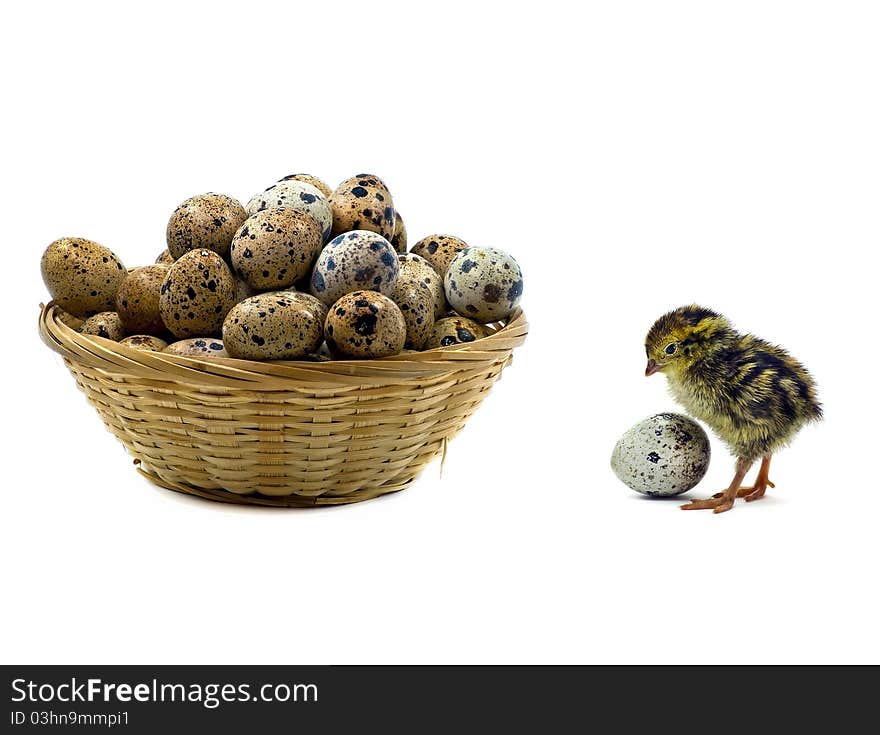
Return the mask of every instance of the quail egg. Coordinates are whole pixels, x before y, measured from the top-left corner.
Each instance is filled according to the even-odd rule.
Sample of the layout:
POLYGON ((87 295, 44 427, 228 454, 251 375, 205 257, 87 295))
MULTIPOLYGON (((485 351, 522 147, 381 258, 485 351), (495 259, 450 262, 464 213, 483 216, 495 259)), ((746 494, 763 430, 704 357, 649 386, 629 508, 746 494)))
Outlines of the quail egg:
POLYGON ((221 340, 215 338, 205 337, 195 337, 174 342, 168 345, 161 351, 164 353, 187 357, 229 357, 221 340))
POLYGON ((401 310, 390 298, 376 291, 364 290, 346 294, 331 306, 324 327, 324 334, 330 350, 351 358, 378 358, 397 354, 403 349, 406 338, 406 324, 401 310))
POLYGON ((452 259, 460 252, 468 247, 464 241, 452 235, 436 234, 422 239, 412 246, 411 252, 424 258, 433 266, 440 276, 444 276, 452 259))
POLYGON ((390 241, 395 250, 399 253, 405 253, 407 250, 407 232, 405 223, 398 210, 395 210, 395 223, 393 236, 390 241))
POLYGON ((323 324, 320 318, 325 310, 322 303, 320 309, 291 292, 278 291, 256 295, 234 306, 223 323, 223 341, 227 351, 232 357, 255 360, 267 360, 298 359, 315 352, 323 340, 323 324))
POLYGON ((310 294, 289 289, 284 291, 286 297, 296 304, 300 305, 304 308, 314 311, 319 321, 322 325, 325 321, 329 310, 328 306, 318 299, 310 294))
POLYGON ((519 303, 523 292, 522 274, 516 261, 506 252, 494 248, 470 247, 456 254, 449 265, 444 278, 446 299, 456 312, 482 323, 487 323, 507 319, 519 303))
POLYGON ((385 238, 372 231, 357 230, 337 236, 329 242, 319 255, 312 274, 310 288, 311 293, 327 305, 332 304, 345 294, 358 290, 372 290, 388 295, 392 292, 398 278, 399 266, 397 254, 385 238))
POLYGON ((634 425, 618 441, 612 453, 611 466, 617 478, 636 492, 655 497, 675 496, 691 489, 699 483, 705 475, 709 464, 711 451, 708 437, 700 425, 688 417, 672 413, 661 413, 650 417, 634 425))
POLYGON ((169 265, 173 264, 175 259, 170 253, 170 252, 167 248, 159 254, 154 262, 157 264, 164 264, 169 265))
POLYGON ((116 310, 126 329, 129 334, 143 333, 162 336, 166 330, 159 311, 159 300, 161 287, 171 266, 161 263, 132 269, 128 272, 119 289, 116 300, 116 310))
POLYGON ((52 297, 60 307, 74 316, 82 318, 115 308, 116 294, 126 275, 126 270, 119 258, 107 248, 95 242, 83 238, 65 237, 51 243, 44 252, 41 261, 41 271, 44 282, 52 297))
POLYGON ((403 315, 406 325, 406 334, 405 349, 421 350, 432 331, 435 322, 434 307, 434 298, 425 283, 408 280, 399 280, 391 296, 392 300, 398 305, 403 315))
POLYGON ((119 342, 124 338, 126 333, 122 322, 119 316, 116 312, 101 312, 86 319, 79 331, 83 334, 97 336, 119 342))
POLYGON ((313 185, 299 180, 289 180, 278 182, 250 200, 246 208, 249 216, 266 209, 276 207, 286 207, 303 212, 312 216, 319 224, 322 235, 322 243, 329 239, 332 227, 332 216, 330 203, 325 195, 313 185))
POLYGON ((370 174, 360 174, 342 182, 330 197, 333 225, 332 233, 334 237, 353 230, 368 230, 378 233, 387 240, 394 236, 395 212, 391 195, 385 183, 379 178, 370 174))
POLYGON ((301 181, 310 184, 315 187, 328 199, 332 195, 333 191, 323 180, 309 174, 299 173, 286 176, 279 180, 279 183, 292 180, 301 181))
POLYGON ((235 293, 234 279, 229 267, 217 252, 206 249, 188 251, 170 267, 160 290, 159 307, 162 320, 168 330, 177 338, 213 335, 219 333, 225 316, 234 303, 235 293))
POLYGON ((125 345, 133 349, 143 351, 150 351, 161 352, 168 346, 167 342, 160 338, 152 335, 140 334, 127 337, 119 342, 120 344, 125 345))
POLYGON ((442 278, 431 265, 430 263, 420 256, 412 253, 404 253, 399 255, 399 265, 400 271, 399 280, 424 284, 430 291, 434 300, 434 306, 435 320, 444 317, 447 307, 442 278))
POLYGON ((305 212, 289 207, 274 207, 259 211, 248 218, 234 236, 231 247, 231 262, 236 274, 255 290, 261 291, 284 288, 293 285, 295 281, 308 274, 322 247, 322 236, 317 221, 305 212))
POLYGON ((469 343, 489 335, 489 330, 483 325, 461 316, 446 317, 436 321, 425 345, 425 349, 433 349, 452 345, 469 343))
POLYGON ((185 253, 193 249, 207 249, 215 251, 223 257, 228 257, 230 244, 235 233, 247 217, 247 213, 239 201, 224 194, 208 193, 192 197, 179 205, 170 216, 166 231, 166 239, 169 252, 173 258, 178 259, 185 253))

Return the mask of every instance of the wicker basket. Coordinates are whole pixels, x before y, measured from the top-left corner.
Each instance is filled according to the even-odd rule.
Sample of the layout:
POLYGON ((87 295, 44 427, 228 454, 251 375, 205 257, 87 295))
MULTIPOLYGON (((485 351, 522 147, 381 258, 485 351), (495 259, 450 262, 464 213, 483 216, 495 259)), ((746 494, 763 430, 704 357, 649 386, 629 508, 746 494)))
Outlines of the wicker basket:
POLYGON ((446 449, 446 442, 460 430, 512 358, 512 350, 524 342, 529 327, 521 310, 505 326, 495 325, 490 336, 472 343, 371 361, 293 362, 259 362, 218 358, 199 359, 135 350, 105 339, 80 334, 58 321, 53 303, 41 309, 39 328, 44 343, 60 354, 90 403, 96 408, 108 429, 122 441, 143 475, 164 488, 224 502, 284 507, 350 503, 405 489, 432 458, 446 449))

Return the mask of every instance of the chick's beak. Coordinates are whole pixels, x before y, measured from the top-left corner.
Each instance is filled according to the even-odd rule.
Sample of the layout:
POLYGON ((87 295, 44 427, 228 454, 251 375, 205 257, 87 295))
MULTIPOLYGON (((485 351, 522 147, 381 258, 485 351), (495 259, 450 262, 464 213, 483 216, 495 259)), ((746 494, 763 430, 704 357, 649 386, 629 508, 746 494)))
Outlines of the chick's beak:
POLYGON ((645 371, 645 376, 648 377, 662 370, 662 366, 660 366, 654 359, 649 359, 645 371))

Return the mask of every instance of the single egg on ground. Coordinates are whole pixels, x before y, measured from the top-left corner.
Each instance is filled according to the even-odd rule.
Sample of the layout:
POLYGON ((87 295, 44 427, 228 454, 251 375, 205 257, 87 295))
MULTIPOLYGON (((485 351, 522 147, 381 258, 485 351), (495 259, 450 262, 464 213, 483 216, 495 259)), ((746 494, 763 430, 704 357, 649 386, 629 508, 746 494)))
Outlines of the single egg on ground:
POLYGON ((709 439, 702 427, 689 417, 673 413, 660 413, 645 419, 633 426, 623 434, 614 448, 611 459, 611 467, 618 479, 635 491, 653 497, 665 497, 679 495, 695 487, 704 477, 708 468, 711 454, 709 439))

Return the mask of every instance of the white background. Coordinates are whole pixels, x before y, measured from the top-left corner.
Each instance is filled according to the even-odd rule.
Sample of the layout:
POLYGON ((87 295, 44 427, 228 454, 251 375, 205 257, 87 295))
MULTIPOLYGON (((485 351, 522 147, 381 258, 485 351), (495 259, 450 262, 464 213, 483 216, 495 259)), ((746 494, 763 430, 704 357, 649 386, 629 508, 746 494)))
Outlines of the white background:
MULTIPOLYGON (((877 301, 876 291, 880 182, 880 25, 874 3, 764 2, 444 3, 435 9, 385 3, 175 3, 173 9, 118 3, 19 3, 2 11, 3 384, 2 659, 17 663, 691 662, 875 662, 878 657, 877 301), (36 337, 37 304, 47 298, 37 267, 44 246, 61 235, 83 235, 110 246, 130 266, 151 262, 164 247, 164 225, 175 204, 196 192, 223 191, 244 200, 289 172, 310 171, 334 184, 365 169, 386 178, 412 241, 437 230, 512 252, 523 267, 531 335, 502 380, 450 449, 442 482, 437 462, 406 492, 360 505, 305 513, 230 508, 164 492, 143 481, 79 392, 60 361, 36 337), (644 332, 664 310, 695 300, 720 310, 742 327, 785 345, 814 371, 828 415, 776 458, 769 498, 722 515, 679 512, 677 502, 643 500, 614 479, 607 462, 620 432, 654 411, 676 409, 660 376, 644 379, 644 332)), ((715 439, 713 463, 695 497, 726 487, 734 461, 715 439)))

